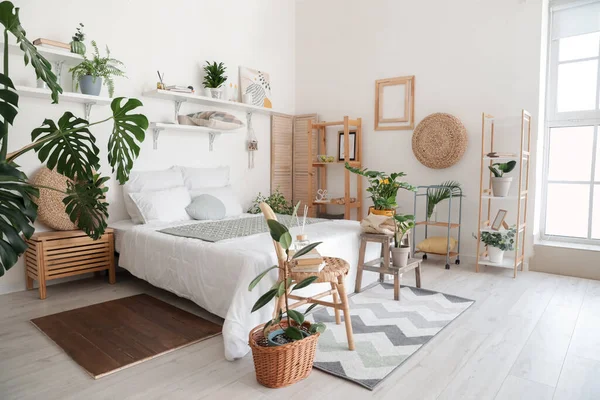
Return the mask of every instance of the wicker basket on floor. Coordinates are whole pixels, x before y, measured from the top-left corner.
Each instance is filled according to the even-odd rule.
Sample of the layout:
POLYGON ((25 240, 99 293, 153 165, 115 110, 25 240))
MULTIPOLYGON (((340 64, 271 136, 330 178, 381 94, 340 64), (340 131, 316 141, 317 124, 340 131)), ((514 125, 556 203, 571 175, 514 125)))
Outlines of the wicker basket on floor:
MULTIPOLYGON (((256 374, 257 381, 264 386, 271 388, 281 388, 295 383, 308 377, 312 370, 318 338, 321 334, 314 334, 302 340, 279 346, 265 346, 266 340, 263 334, 264 324, 256 327, 250 332, 249 339, 249 344, 252 351, 256 374)), ((285 326, 284 321, 281 325, 285 326)))

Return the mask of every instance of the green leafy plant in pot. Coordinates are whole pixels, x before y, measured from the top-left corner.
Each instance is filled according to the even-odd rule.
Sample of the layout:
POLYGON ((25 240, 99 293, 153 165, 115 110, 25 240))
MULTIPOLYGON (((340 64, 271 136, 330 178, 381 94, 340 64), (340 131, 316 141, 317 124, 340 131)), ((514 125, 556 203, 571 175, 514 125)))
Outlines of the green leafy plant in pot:
POLYGON ((367 168, 361 169, 352 166, 346 161, 345 168, 353 173, 366 177, 369 182, 369 187, 365 190, 369 193, 374 205, 368 209, 370 214, 385 215, 391 217, 395 214, 395 210, 398 206, 396 199, 399 190, 402 189, 412 191, 416 191, 415 187, 398 179, 407 175, 402 172, 391 173, 389 175, 384 172, 369 170, 367 168))
POLYGON ((458 197, 463 196, 462 191, 461 184, 455 181, 446 181, 435 187, 427 189, 427 216, 429 220, 437 221, 436 206, 443 201, 447 200, 451 197, 458 197))
POLYGON ((294 208, 285 198, 278 187, 271 195, 267 196, 262 195, 260 191, 250 207, 247 211, 248 213, 253 214, 258 214, 262 212, 260 208, 260 204, 264 202, 270 206, 275 213, 279 214, 288 215, 292 215, 294 208))
POLYGON ((85 26, 81 23, 79 23, 79 27, 76 28, 76 32, 72 38, 70 45, 72 53, 78 54, 83 56, 86 52, 86 47, 84 43, 83 43, 85 39, 85 35, 82 30, 85 26))
POLYGON ((516 161, 513 160, 506 163, 495 163, 488 167, 494 176, 492 178, 492 185, 493 195, 497 197, 505 197, 509 194, 510 186, 512 181, 512 177, 506 177, 503 175, 510 172, 516 167, 516 161))
POLYGON ((494 232, 485 231, 481 233, 481 240, 487 247, 489 261, 495 263, 502 263, 505 251, 513 251, 514 249, 516 229, 515 227, 508 228, 510 229, 494 232))
POLYGON ((412 215, 404 215, 398 214, 393 217, 395 225, 394 246, 391 250, 392 254, 392 262, 395 267, 406 267, 408 263, 408 258, 410 251, 410 247, 404 244, 404 239, 407 234, 415 225, 415 217, 412 215))
POLYGON ((35 152, 40 162, 48 168, 52 169, 72 180, 65 191, 49 187, 45 187, 64 194, 63 203, 71 221, 93 239, 101 238, 107 226, 108 210, 106 195, 108 188, 103 186, 109 178, 94 172, 100 170, 100 150, 96 145, 96 138, 88 128, 112 120, 113 128, 108 140, 108 161, 120 184, 124 184, 128 179, 148 127, 148 119, 143 115, 134 113, 142 104, 138 99, 115 98, 111 104, 112 115, 102 120, 91 123, 67 111, 56 122, 46 118, 40 127, 32 131, 30 143, 8 154, 9 128, 17 118, 19 95, 9 75, 9 59, 8 34, 14 35, 24 56, 25 65, 31 65, 38 79, 43 80, 48 86, 53 103, 58 103, 59 95, 63 91, 52 71, 50 62, 44 58, 27 38, 19 19, 19 10, 9 1, 2 1, 0 5, 0 26, 4 27, 3 49, 5 62, 0 74, 0 84, 4 86, 0 93, 0 115, 2 119, 0 126, 0 276, 16 264, 17 260, 27 249, 26 239, 30 239, 35 231, 34 223, 37 217, 37 206, 33 199, 39 196, 39 188, 32 184, 17 163, 18 158, 30 152, 35 152))
POLYGON ((321 242, 312 243, 297 251, 291 256, 292 237, 287 227, 273 219, 268 219, 267 222, 272 239, 279 244, 285 253, 286 259, 278 265, 274 265, 261 273, 250 283, 248 289, 252 291, 271 270, 280 269, 279 280, 267 291, 261 295, 252 308, 253 313, 271 303, 273 299, 277 299, 277 304, 282 306, 273 314, 274 318, 255 328, 250 336, 250 345, 252 350, 258 382, 269 387, 278 387, 293 383, 297 380, 296 376, 307 377, 311 370, 318 337, 325 329, 325 325, 321 323, 310 323, 305 320, 305 315, 317 305, 312 305, 303 313, 293 309, 289 304, 288 294, 293 291, 307 287, 319 278, 315 276, 311 276, 299 282, 293 282, 290 276, 290 265, 293 260, 309 252, 318 246, 321 242), (298 368, 302 370, 284 374, 289 378, 282 378, 271 374, 281 374, 283 371, 271 370, 261 363, 269 363, 274 355, 273 347, 278 348, 277 353, 290 351, 293 357, 299 357, 290 368, 298 368), (307 358, 311 360, 310 365, 306 365, 307 358))
POLYGON ((108 87, 109 95, 112 98, 114 94, 114 82, 113 77, 125 77, 125 73, 119 67, 125 65, 120 61, 111 57, 109 47, 106 45, 106 57, 100 55, 98 47, 95 41, 90 42, 94 50, 93 57, 90 61, 84 54, 84 60, 79 64, 69 70, 73 75, 73 80, 76 90, 80 88, 83 94, 98 96, 100 93, 103 82, 108 87))
POLYGON ((221 99, 223 90, 223 85, 226 81, 228 77, 225 74, 226 68, 221 61, 218 65, 215 61, 211 64, 208 60, 206 64, 203 69, 205 73, 203 83, 204 87, 210 90, 212 98, 221 99))

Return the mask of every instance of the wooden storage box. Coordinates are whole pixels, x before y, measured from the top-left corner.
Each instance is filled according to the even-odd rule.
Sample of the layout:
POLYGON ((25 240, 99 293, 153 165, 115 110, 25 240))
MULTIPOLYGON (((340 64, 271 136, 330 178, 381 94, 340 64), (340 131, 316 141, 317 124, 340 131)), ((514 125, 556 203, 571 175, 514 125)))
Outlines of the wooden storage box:
POLYGON ((46 281, 81 274, 109 270, 109 283, 115 283, 114 241, 112 228, 107 228, 105 234, 98 240, 91 239, 82 231, 42 232, 34 234, 27 242, 29 246, 25 254, 26 289, 33 289, 33 280, 38 280, 40 299, 46 299, 46 281))

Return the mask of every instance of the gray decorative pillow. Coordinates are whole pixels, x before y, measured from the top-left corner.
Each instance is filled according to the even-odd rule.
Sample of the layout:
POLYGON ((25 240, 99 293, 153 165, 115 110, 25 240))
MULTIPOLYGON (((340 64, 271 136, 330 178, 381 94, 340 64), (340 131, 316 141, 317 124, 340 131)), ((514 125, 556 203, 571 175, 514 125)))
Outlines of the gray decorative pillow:
POLYGON ((189 206, 186 207, 186 211, 194 220, 219 220, 224 218, 226 214, 226 208, 223 202, 216 197, 208 194, 203 194, 193 198, 193 199, 189 206))

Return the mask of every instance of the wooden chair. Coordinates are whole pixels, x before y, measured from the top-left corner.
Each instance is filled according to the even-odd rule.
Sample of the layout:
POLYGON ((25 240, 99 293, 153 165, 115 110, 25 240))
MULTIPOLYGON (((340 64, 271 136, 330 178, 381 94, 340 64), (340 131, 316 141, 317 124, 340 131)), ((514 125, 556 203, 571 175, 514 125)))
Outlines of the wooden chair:
MULTIPOLYGON (((349 350, 355 350, 347 292, 344 283, 344 279, 347 275, 349 270, 349 264, 343 259, 331 257, 323 257, 326 264, 324 268, 318 273, 295 273, 290 270, 289 275, 293 283, 297 283, 311 276, 319 276, 313 283, 330 283, 331 290, 326 291, 309 297, 304 297, 292 294, 288 294, 288 298, 297 301, 290 305, 290 310, 306 304, 318 304, 324 306, 334 308, 336 325, 341 323, 340 310, 343 312, 349 350), (333 298, 333 302, 324 301, 319 299, 331 295, 333 298)), ((278 242, 273 241, 277 255, 279 266, 283 267, 287 258, 284 250, 278 242)), ((269 205, 263 202, 260 207, 266 220, 272 219, 277 220, 277 217, 269 205)), ((278 298, 274 312, 274 317, 278 314, 280 309, 284 308, 284 296, 278 298)), ((284 271, 279 268, 279 281, 284 280, 284 271)))

